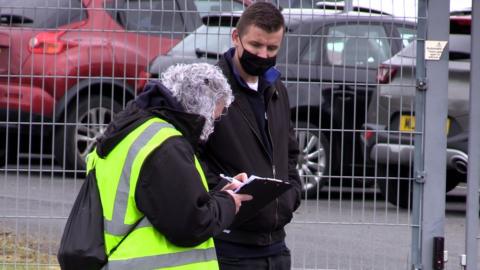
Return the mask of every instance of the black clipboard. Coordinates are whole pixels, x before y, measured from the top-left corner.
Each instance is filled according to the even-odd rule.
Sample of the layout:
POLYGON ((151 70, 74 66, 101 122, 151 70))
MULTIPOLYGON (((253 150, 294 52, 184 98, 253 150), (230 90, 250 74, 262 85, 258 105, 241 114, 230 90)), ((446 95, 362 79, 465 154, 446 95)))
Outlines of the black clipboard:
POLYGON ((241 224, 254 216, 263 208, 268 204, 277 198, 292 187, 292 186, 289 182, 271 178, 266 178, 252 175, 242 186, 235 190, 235 193, 240 194, 248 194, 253 196, 253 199, 249 201, 243 201, 239 211, 236 215, 234 221, 230 227, 232 228, 241 224))

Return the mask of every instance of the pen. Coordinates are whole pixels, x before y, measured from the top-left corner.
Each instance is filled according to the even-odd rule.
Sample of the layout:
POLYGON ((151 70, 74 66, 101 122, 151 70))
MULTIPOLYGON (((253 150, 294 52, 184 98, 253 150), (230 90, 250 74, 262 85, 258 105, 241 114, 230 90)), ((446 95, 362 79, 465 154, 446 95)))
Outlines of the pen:
POLYGON ((219 176, 224 179, 231 183, 235 181, 237 179, 227 176, 223 175, 225 174, 220 174, 219 176))

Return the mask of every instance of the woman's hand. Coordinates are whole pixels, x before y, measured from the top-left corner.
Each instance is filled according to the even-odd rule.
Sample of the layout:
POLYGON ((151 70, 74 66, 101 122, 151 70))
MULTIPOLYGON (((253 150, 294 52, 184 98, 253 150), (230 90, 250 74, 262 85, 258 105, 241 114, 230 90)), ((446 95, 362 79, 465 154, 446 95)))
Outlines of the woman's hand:
POLYGON ((222 191, 229 190, 235 190, 240 187, 243 183, 243 182, 247 180, 248 178, 246 173, 241 173, 239 174, 238 174, 232 178, 228 177, 229 178, 222 176, 222 177, 227 180, 231 182, 230 183, 226 185, 221 189, 222 191))
POLYGON ((233 191, 235 190, 241 186, 248 178, 247 174, 245 173, 240 173, 233 177, 233 178, 229 184, 225 185, 222 189, 222 191, 226 191, 227 193, 231 195, 235 203, 236 211, 237 214, 239 210, 243 201, 247 201, 252 199, 253 198, 251 195, 243 194, 237 194, 233 191))
POLYGON ((236 210, 235 213, 237 214, 241 206, 243 201, 247 201, 252 199, 253 198, 251 195, 245 194, 237 194, 235 193, 231 190, 225 190, 227 193, 231 195, 235 203, 236 210))

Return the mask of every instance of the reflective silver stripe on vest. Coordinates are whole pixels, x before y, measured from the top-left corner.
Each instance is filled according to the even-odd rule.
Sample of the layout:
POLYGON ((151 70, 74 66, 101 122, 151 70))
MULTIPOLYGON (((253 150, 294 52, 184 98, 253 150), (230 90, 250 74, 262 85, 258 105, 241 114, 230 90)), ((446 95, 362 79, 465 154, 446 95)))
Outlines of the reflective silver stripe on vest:
POLYGON ((194 263, 206 262, 207 261, 216 260, 216 254, 214 248, 208 248, 210 249, 191 250, 182 252, 160 255, 136 258, 129 259, 123 260, 109 260, 107 264, 101 269, 106 270, 110 269, 115 270, 148 270, 169 267, 179 266, 194 263))
MULTIPOLYGON (((143 148, 148 141, 164 127, 169 127, 173 128, 173 126, 167 123, 162 123, 154 122, 141 133, 133 143, 129 149, 118 185, 113 208, 113 215, 111 221, 104 219, 105 230, 108 234, 120 236, 124 235, 131 231, 133 224, 124 224, 124 219, 126 214, 127 204, 130 187, 130 177, 133 163, 140 150, 143 148)), ((146 221, 146 218, 142 219, 146 221)))

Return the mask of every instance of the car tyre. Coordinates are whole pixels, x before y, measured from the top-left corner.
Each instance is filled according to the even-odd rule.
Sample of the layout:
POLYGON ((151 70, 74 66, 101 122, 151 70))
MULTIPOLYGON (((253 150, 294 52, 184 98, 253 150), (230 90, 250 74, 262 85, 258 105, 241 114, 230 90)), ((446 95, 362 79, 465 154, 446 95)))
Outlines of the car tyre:
POLYGON ((328 141, 324 134, 314 125, 299 121, 296 136, 299 146, 300 153, 298 158, 297 169, 298 172, 302 181, 302 196, 305 198, 317 198, 322 187, 327 180, 326 178, 329 174, 329 156, 330 150, 328 141))
POLYGON ((463 174, 454 170, 447 170, 446 188, 446 192, 448 192, 456 188, 457 185, 461 182, 466 180, 466 174, 463 174))
POLYGON ((91 152, 95 146, 97 138, 103 134, 108 124, 113 119, 113 115, 122 109, 121 105, 111 98, 103 96, 92 96, 89 98, 83 98, 73 103, 67 111, 66 120, 66 124, 59 127, 56 131, 56 140, 58 143, 55 147, 54 151, 56 161, 65 169, 70 170, 74 170, 74 173, 84 173, 86 168, 86 155, 91 152))

